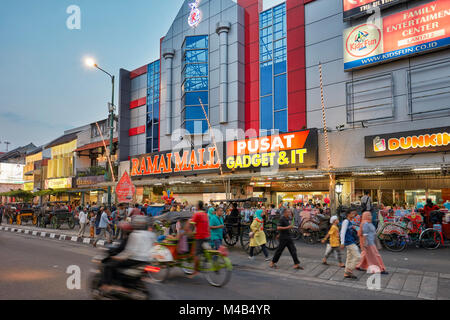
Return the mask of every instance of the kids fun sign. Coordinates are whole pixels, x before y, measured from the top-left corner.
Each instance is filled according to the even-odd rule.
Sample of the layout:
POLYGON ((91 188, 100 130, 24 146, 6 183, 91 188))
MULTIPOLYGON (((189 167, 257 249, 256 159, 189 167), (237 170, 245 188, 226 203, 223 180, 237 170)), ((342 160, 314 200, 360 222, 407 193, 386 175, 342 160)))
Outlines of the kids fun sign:
POLYGON ((409 0, 343 0, 343 13, 344 21, 348 20, 352 18, 356 18, 370 13, 372 9, 378 8, 381 10, 400 3, 408 1, 409 0))
POLYGON ((344 69, 347 70, 369 66, 387 61, 442 48, 450 45, 450 0, 437 0, 424 5, 420 6, 385 17, 379 20, 379 25, 372 23, 367 23, 355 26, 344 30, 343 38, 344 44, 344 69))
POLYGON ((270 169, 295 167, 302 168, 312 168, 317 166, 318 144, 317 128, 308 130, 283 134, 236 141, 227 142, 226 159, 226 168, 230 170, 272 168, 270 169))
POLYGON ((366 158, 408 154, 413 154, 435 152, 443 152, 450 151, 450 127, 443 127, 445 128, 428 129, 390 134, 365 137, 365 150, 366 158))

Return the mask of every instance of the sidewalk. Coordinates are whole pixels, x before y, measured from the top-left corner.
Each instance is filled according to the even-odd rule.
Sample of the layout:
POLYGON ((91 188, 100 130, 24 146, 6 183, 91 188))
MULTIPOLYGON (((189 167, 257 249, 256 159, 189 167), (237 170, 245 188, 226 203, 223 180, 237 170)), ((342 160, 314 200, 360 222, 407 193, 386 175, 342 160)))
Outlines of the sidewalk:
MULTIPOLYGON (((88 226, 86 229, 83 237, 78 237, 79 225, 76 225, 73 231, 66 226, 61 229, 42 228, 36 227, 32 225, 16 225, 2 224, 0 227, 0 231, 4 231, 8 232, 19 233, 38 237, 54 239, 56 240, 69 241, 86 244, 88 245, 92 245, 95 239, 89 237, 90 234, 88 226)), ((98 240, 97 246, 104 246, 106 241, 102 240, 98 240)))
MULTIPOLYGON (((371 274, 355 270, 355 275, 359 278, 356 280, 344 279, 344 269, 338 267, 337 263, 329 262, 329 265, 323 265, 320 260, 301 258, 301 265, 305 270, 294 270, 292 259, 288 251, 284 252, 277 265, 278 269, 273 269, 269 267, 270 262, 264 261, 264 256, 261 254, 255 257, 253 261, 238 247, 234 248, 230 248, 230 257, 235 268, 250 270, 257 270, 266 274, 277 275, 284 278, 293 279, 300 279, 324 284, 368 290, 367 281, 371 274)), ((380 275, 381 279, 380 292, 402 295, 412 299, 443 300, 450 300, 450 274, 439 273, 435 272, 426 272, 401 268, 391 268, 387 266, 388 275, 380 275)), ((269 251, 272 256, 274 251, 269 251)))

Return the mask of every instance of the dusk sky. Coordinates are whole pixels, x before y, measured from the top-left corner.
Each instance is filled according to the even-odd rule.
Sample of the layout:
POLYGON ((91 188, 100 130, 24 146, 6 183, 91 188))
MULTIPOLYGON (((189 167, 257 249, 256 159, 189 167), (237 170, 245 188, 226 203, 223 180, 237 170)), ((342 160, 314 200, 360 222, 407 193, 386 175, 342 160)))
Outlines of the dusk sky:
MULTIPOLYGON (((40 1, 26 0, 2 0, 0 12, 0 142, 0 152, 7 150, 4 141, 10 141, 9 150, 32 142, 37 146, 47 143, 61 135, 66 130, 87 124, 107 117, 107 104, 110 100, 111 87, 109 78, 100 71, 87 68, 83 63, 84 57, 91 56, 95 58, 100 67, 117 76, 121 67, 131 70, 153 61, 159 58, 159 40, 165 35, 184 0, 44 0, 40 1), (70 5, 78 5, 81 10, 81 30, 69 30, 65 24, 70 15, 66 11, 70 5)), ((280 0, 267 0, 264 6, 280 2, 280 0)), ((118 80, 116 86, 116 94, 118 89, 118 80)))

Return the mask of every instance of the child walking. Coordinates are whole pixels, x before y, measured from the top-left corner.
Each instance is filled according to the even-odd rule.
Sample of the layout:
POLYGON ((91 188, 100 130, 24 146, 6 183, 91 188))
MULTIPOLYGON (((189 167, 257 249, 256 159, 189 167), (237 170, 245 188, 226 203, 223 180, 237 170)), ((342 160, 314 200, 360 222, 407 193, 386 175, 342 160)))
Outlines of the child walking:
POLYGON ((338 227, 339 221, 337 216, 332 216, 330 220, 331 227, 327 235, 321 242, 324 243, 329 239, 324 257, 322 261, 323 265, 328 265, 327 260, 330 255, 334 252, 337 259, 339 263, 339 267, 345 267, 345 265, 342 261, 342 256, 340 246, 339 228, 338 227))
POLYGON ((90 238, 94 238, 95 234, 95 225, 96 217, 94 213, 94 212, 91 211, 90 214, 90 238))

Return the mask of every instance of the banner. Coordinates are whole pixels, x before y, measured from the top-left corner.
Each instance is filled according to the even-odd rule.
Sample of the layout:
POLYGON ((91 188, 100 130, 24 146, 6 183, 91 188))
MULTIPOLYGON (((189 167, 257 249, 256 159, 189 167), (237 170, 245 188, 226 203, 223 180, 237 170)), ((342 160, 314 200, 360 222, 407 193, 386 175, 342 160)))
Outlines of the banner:
POLYGON ((115 190, 117 197, 117 201, 120 203, 128 203, 132 202, 134 194, 136 193, 136 189, 131 180, 126 170, 117 184, 115 190))
POLYGON ((450 127, 444 127, 442 128, 428 129, 379 135, 375 136, 369 136, 365 137, 365 154, 366 158, 370 158, 379 157, 399 155, 438 152, 446 152, 450 151, 450 127))
POLYGON ((281 168, 313 168, 317 166, 318 154, 318 138, 317 129, 312 129, 308 130, 283 134, 229 142, 227 143, 226 158, 226 168, 229 170, 270 168, 272 169, 281 168))
POLYGON ((344 48, 344 70, 366 67, 404 57, 442 48, 450 45, 450 0, 437 0, 424 5, 420 6, 385 17, 379 20, 378 24, 372 23, 367 23, 345 29, 343 34, 344 48))
POLYGON ((25 166, 21 164, 5 163, 0 163, 0 183, 9 184, 23 184, 24 182, 23 171, 25 166))
POLYGON ((405 2, 409 0, 343 0, 343 13, 344 21, 350 20, 350 19, 359 17, 370 13, 372 9, 378 8, 382 10, 394 5, 405 2))
POLYGON ((45 180, 45 189, 65 189, 72 188, 72 178, 60 178, 58 179, 53 179, 45 180))

